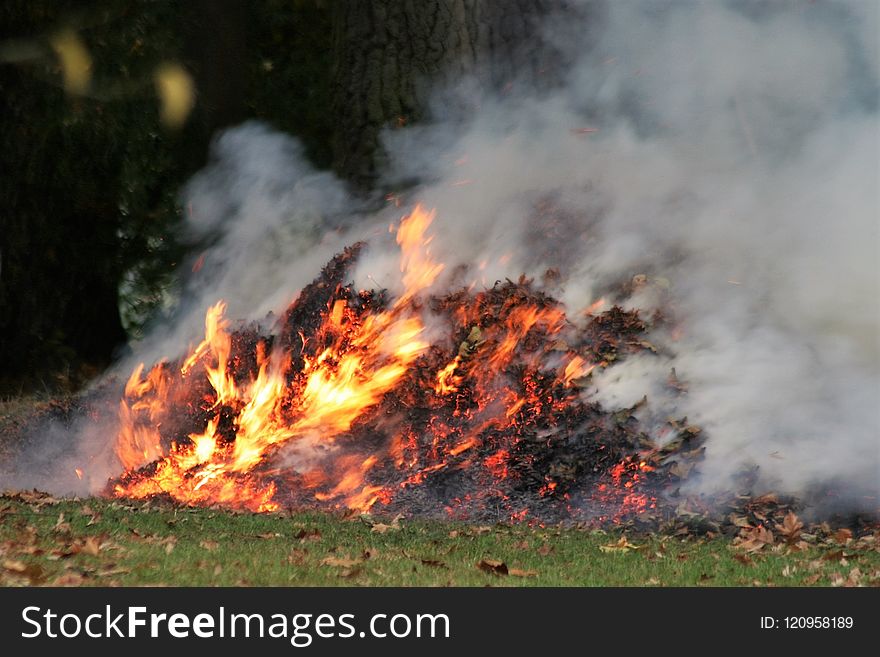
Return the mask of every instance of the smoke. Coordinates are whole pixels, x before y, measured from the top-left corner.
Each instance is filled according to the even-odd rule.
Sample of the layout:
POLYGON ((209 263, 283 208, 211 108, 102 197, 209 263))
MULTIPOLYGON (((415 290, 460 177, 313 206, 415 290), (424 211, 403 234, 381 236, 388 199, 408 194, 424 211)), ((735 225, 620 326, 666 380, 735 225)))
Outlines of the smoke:
MULTIPOLYGON (((575 44, 557 43, 572 58, 566 85, 552 93, 484 98, 464 131, 441 124, 389 134, 386 143, 394 158, 389 180, 417 171, 431 182, 418 195, 439 210, 439 231, 432 248, 448 265, 484 263, 478 283, 560 267, 565 277, 563 297, 571 310, 584 307, 638 274, 670 290, 680 335, 658 335, 666 355, 637 357, 596 376, 592 396, 609 406, 628 406, 647 394, 655 412, 686 416, 710 435, 698 487, 705 491, 732 486, 735 474, 757 465, 758 487, 805 495, 832 488, 844 504, 875 506, 880 484, 880 205, 880 124, 878 120, 878 6, 874 3, 608 3, 597 42, 581 57, 575 44), (686 396, 672 401, 662 390, 672 367, 690 386, 686 396), (533 225, 542 199, 558 208, 552 231, 533 225)), ((621 304, 651 312, 650 284, 621 304)), ((550 34, 571 35, 575 29, 549 24, 550 34)))
MULTIPOLYGON (((553 292, 563 299, 572 315, 601 298, 650 314, 661 297, 671 298, 675 327, 650 337, 662 348, 597 373, 588 395, 611 408, 629 406, 646 395, 652 417, 686 416, 709 435, 697 489, 705 492, 733 486, 737 473, 757 466, 757 486, 804 496, 835 487, 839 504, 875 506, 880 487, 880 133, 877 96, 880 85, 880 12, 876 3, 752 2, 615 2, 574 14, 590 26, 551 16, 544 32, 567 63, 560 85, 537 85, 519 79, 502 94, 482 89, 472 79, 436 97, 435 121, 387 132, 384 140, 389 162, 383 181, 389 188, 417 178, 423 183, 404 198, 437 208, 432 254, 447 265, 436 286, 474 282, 482 286, 525 273, 538 279, 551 267, 563 275, 553 292), (664 384, 672 367, 689 388, 686 395, 672 398, 664 384), (641 274, 646 282, 622 297, 620 285, 641 274), (468 107, 469 116, 451 115, 449 107, 468 107), (580 42, 587 32, 593 40, 588 49, 580 42)), ((397 250, 386 226, 404 213, 403 207, 368 213, 332 175, 313 170, 296 140, 254 123, 230 130, 215 143, 213 162, 188 185, 184 200, 191 237, 204 243, 171 322, 154 330, 117 369, 127 374, 134 362, 175 355, 199 338, 205 307, 223 297, 229 304, 229 316, 259 320, 284 308, 336 250, 358 239, 368 239, 371 248, 355 274, 359 286, 398 288, 397 250)))

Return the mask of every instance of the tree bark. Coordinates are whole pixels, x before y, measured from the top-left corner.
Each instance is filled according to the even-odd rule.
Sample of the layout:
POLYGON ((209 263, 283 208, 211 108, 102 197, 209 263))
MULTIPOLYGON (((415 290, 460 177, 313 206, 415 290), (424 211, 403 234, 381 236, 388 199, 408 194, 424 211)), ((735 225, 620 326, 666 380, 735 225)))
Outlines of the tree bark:
POLYGON ((334 46, 336 66, 334 78, 334 112, 337 122, 334 144, 334 169, 361 190, 373 188, 384 158, 379 144, 381 131, 387 127, 401 126, 423 118, 428 114, 429 90, 468 77, 477 83, 477 91, 497 91, 517 79, 538 80, 558 63, 557 54, 541 32, 542 19, 550 13, 564 8, 563 0, 541 0, 500 2, 489 0, 337 0, 334 18, 334 46))

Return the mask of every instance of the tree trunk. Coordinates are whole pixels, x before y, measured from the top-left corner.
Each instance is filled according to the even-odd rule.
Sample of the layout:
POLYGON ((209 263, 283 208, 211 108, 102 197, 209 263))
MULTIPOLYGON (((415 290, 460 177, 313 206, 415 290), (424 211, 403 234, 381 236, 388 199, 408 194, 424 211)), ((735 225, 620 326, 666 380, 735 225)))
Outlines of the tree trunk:
POLYGON ((335 7, 334 26, 335 73, 334 80, 334 113, 338 121, 334 143, 334 169, 363 191, 374 186, 384 158, 379 143, 381 130, 419 120, 428 114, 429 90, 468 76, 477 82, 477 90, 499 90, 516 79, 536 80, 547 75, 557 58, 551 44, 543 39, 541 21, 549 12, 563 9, 563 0, 543 0, 500 2, 489 0, 338 0, 335 7))

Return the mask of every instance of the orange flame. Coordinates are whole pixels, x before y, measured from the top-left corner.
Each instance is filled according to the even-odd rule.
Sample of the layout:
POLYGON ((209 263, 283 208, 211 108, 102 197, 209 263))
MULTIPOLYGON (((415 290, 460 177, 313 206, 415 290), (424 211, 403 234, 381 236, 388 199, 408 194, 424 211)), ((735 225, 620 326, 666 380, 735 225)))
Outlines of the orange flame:
MULTIPOLYGON (((420 337, 425 328, 418 316, 412 314, 410 300, 434 282, 444 267, 432 259, 427 248, 432 239, 425 234, 435 215, 418 206, 403 220, 397 232, 405 291, 388 311, 368 316, 360 325, 348 325, 345 300, 337 300, 324 318, 326 328, 339 334, 335 342, 312 360, 306 360, 302 384, 292 396, 286 377, 286 359, 282 353, 261 360, 257 376, 245 385, 237 385, 230 368, 231 338, 224 315, 226 304, 221 300, 206 311, 205 338, 184 361, 180 373, 188 376, 200 362, 211 388, 210 409, 215 413, 202 433, 190 435, 188 445, 174 445, 165 455, 158 428, 169 398, 169 385, 163 366, 157 364, 143 380, 143 364, 137 367, 129 380, 120 407, 116 451, 123 465, 130 470, 160 459, 153 474, 133 479, 132 484, 116 486, 116 494, 137 497, 163 492, 186 503, 230 503, 254 510, 270 510, 274 487, 257 485, 249 480, 248 473, 266 457, 271 447, 311 434, 326 442, 350 428, 351 424, 398 382, 416 357, 430 345, 420 337), (227 406, 238 409, 233 445, 226 444, 218 433, 221 410, 227 406)), ((369 506, 375 497, 359 489, 371 463, 346 473, 328 497, 355 493, 349 504, 369 506)))

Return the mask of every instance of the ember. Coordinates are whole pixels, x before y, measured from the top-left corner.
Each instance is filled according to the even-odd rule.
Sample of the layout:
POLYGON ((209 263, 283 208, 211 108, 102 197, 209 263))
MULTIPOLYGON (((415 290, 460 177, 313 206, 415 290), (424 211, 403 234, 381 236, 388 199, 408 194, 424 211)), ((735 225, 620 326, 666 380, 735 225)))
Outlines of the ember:
MULTIPOLYGON (((133 371, 120 404, 116 452, 127 472, 109 487, 113 496, 140 498, 164 495, 184 504, 225 506, 260 512, 286 507, 318 507, 427 515, 446 514, 458 518, 545 522, 581 518, 616 521, 656 509, 659 488, 676 477, 669 468, 681 456, 654 448, 632 411, 609 413, 585 394, 592 372, 651 345, 639 337, 649 326, 638 314, 599 302, 577 315, 583 326, 569 320, 561 304, 526 279, 500 282, 482 292, 466 288, 440 295, 426 293, 444 268, 431 257, 429 230, 435 215, 418 205, 397 228, 403 294, 391 300, 384 291, 358 291, 346 280, 364 245, 358 243, 336 256, 272 327, 230 325, 222 300, 207 310, 204 340, 182 358, 133 371), (426 323, 443 329, 445 339, 428 341, 426 323)), ((693 447, 699 432, 681 430, 677 444, 693 447)))

